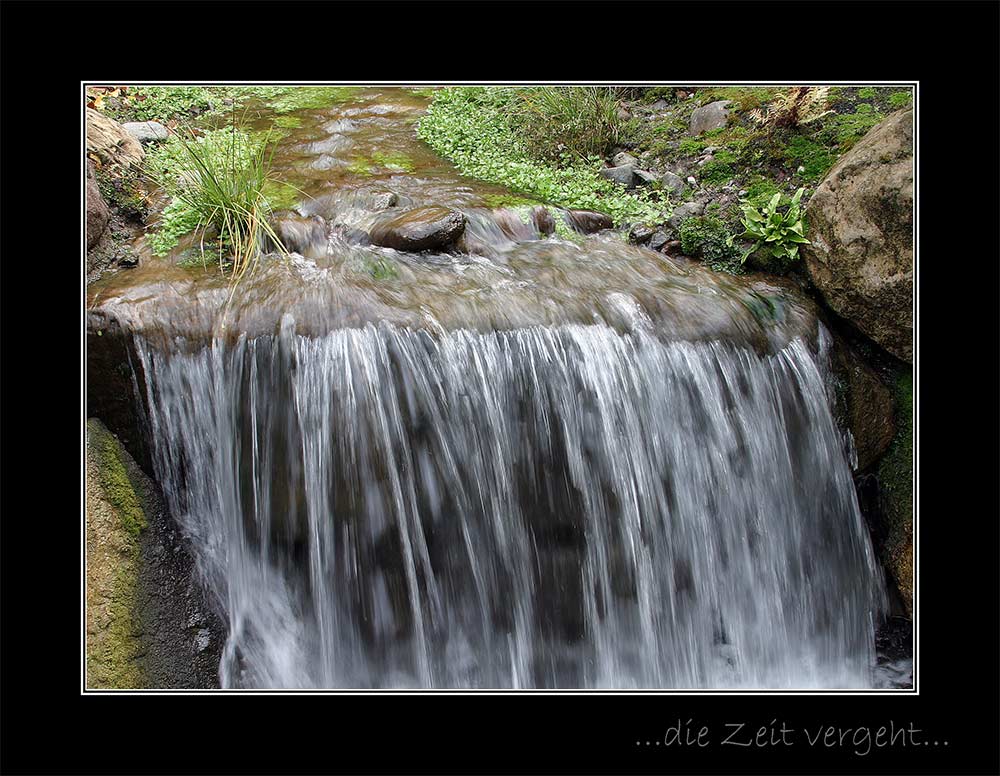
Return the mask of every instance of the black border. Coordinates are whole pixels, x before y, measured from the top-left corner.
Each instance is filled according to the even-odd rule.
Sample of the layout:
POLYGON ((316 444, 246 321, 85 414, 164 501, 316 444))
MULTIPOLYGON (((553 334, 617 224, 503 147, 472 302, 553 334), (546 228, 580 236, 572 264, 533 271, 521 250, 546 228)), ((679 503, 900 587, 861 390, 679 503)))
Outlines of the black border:
POLYGON ((997 550, 997 291, 997 34, 1000 6, 994 3, 647 3, 643 4, 329 3, 125 4, 4 2, 2 13, 3 175, 0 280, 2 442, 0 475, 2 567, 2 773, 41 773, 630 772, 641 773, 999 773, 997 550), (287 697, 79 696, 79 414, 79 210, 78 102, 80 81, 104 78, 125 69, 149 80, 666 80, 920 80, 920 381, 919 385, 921 686, 915 696, 509 696, 305 696, 287 697), (677 718, 707 723, 720 741, 724 723, 871 726, 914 723, 934 745, 885 748, 862 758, 843 748, 666 748, 653 744, 677 718))

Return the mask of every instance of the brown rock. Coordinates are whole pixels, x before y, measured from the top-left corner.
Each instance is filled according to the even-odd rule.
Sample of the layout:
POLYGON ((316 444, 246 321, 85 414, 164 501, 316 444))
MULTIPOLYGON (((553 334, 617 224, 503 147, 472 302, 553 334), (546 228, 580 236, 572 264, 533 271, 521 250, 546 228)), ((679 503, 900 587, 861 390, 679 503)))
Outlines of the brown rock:
POLYGON ((97 184, 92 161, 87 160, 86 169, 86 235, 88 252, 95 246, 104 232, 110 216, 110 211, 102 196, 97 184))
POLYGON ((830 171, 808 203, 808 235, 813 244, 802 246, 805 263, 813 283, 830 307, 890 353, 908 362, 912 361, 913 252, 913 109, 895 113, 876 126, 830 171))
POLYGON ((465 228, 465 217, 462 213, 443 207, 422 207, 407 211, 395 217, 376 224, 372 229, 370 235, 373 244, 398 250, 412 252, 446 248, 461 236, 465 228))
POLYGON ((612 228, 613 224, 611 217, 605 214, 587 210, 569 210, 567 213, 571 226, 577 230, 586 234, 612 228))
POLYGON ((876 374, 846 342, 836 337, 834 344, 831 361, 838 385, 836 413, 842 426, 851 432, 857 456, 857 470, 864 470, 877 461, 888 448, 895 434, 894 403, 891 391, 876 374))
POLYGON ((532 216, 534 224, 539 234, 543 236, 548 236, 554 233, 555 229, 555 223, 553 217, 547 208, 540 206, 536 206, 532 212, 532 216))
POLYGON ((116 122, 93 109, 86 107, 86 149, 88 154, 93 154, 112 167, 126 167, 140 164, 145 156, 141 144, 116 122))

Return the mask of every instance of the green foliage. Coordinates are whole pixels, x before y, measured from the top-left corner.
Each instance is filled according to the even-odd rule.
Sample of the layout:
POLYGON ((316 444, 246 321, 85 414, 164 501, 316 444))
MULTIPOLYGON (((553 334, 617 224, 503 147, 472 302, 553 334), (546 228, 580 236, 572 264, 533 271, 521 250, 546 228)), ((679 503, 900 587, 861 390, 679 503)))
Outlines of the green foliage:
MULTIPOLYGON (((759 177, 746 187, 746 193, 744 201, 753 205, 758 208, 762 208, 774 195, 781 193, 779 188, 773 181, 759 177)), ((786 204, 786 202, 779 202, 779 204, 786 204)))
POLYGON ((741 263, 745 262, 749 255, 765 247, 769 251, 770 257, 787 266, 798 258, 799 244, 811 244, 805 237, 805 225, 801 214, 800 201, 805 189, 799 188, 791 199, 790 207, 782 214, 778 209, 781 197, 780 193, 776 193, 762 210, 747 202, 742 205, 744 216, 741 222, 746 230, 741 236, 754 241, 753 245, 745 251, 741 258, 741 263))
POLYGON ((812 182, 820 180, 835 164, 837 157, 837 153, 824 145, 804 135, 796 134, 788 142, 783 151, 784 160, 791 166, 805 168, 799 174, 803 180, 812 182))
POLYGON ((108 204, 116 208, 124 217, 135 220, 140 221, 144 218, 148 210, 144 185, 141 174, 134 168, 130 167, 121 170, 114 176, 108 174, 102 167, 95 170, 95 177, 102 196, 108 204))
POLYGON ((899 109, 907 107, 912 103, 912 92, 909 90, 895 92, 889 95, 888 100, 891 107, 895 109, 899 109))
POLYGON ((307 87, 296 87, 279 87, 278 91, 265 100, 269 108, 278 114, 292 113, 299 110, 324 108, 339 102, 347 100, 357 92, 358 87, 342 86, 307 87))
POLYGON ((140 86, 129 88, 127 96, 122 99, 118 108, 110 108, 105 111, 113 118, 120 121, 168 120, 175 117, 185 117, 202 112, 207 109, 212 101, 212 96, 206 88, 194 86, 140 86))
POLYGON ((731 269, 738 252, 732 245, 732 237, 723 221, 715 216, 691 217, 682 222, 679 228, 681 247, 685 255, 700 258, 714 268, 731 269))
POLYGON ((685 156, 694 156, 700 154, 705 146, 705 142, 695 138, 687 137, 682 139, 679 143, 678 149, 681 154, 685 156))
POLYGON ((283 251, 282 243, 269 223, 271 208, 264 189, 271 180, 267 134, 249 133, 238 127, 234 115, 232 126, 198 136, 190 132, 176 133, 156 152, 147 157, 146 173, 173 198, 161 220, 160 241, 152 247, 160 253, 170 241, 193 223, 193 228, 205 230, 212 226, 218 235, 220 268, 226 264, 226 255, 230 258, 235 282, 255 263, 261 251, 264 236, 268 238, 283 251))
POLYGON ((594 156, 603 156, 619 143, 623 133, 624 123, 619 116, 619 104, 613 88, 573 86, 569 87, 532 87, 506 90, 500 94, 506 99, 504 106, 512 125, 521 135, 533 154, 542 158, 559 159, 565 151, 584 159, 594 156))
POLYGON ((159 256, 165 255, 178 244, 179 238, 189 233, 198 227, 200 220, 200 215, 183 200, 175 198, 160 212, 158 226, 147 234, 147 242, 154 255, 159 256))
POLYGON ((739 159, 731 152, 723 149, 715 153, 712 159, 701 166, 699 176, 702 184, 712 186, 723 185, 735 177, 737 173, 734 166, 739 159))
POLYGON ((567 152, 555 163, 533 157, 522 137, 514 128, 504 107, 510 98, 489 87, 453 87, 437 91, 426 114, 418 123, 417 134, 439 154, 451 160, 463 174, 508 187, 545 202, 566 207, 589 209, 606 213, 617 223, 659 223, 668 214, 669 205, 662 193, 647 191, 627 192, 598 173, 603 164, 599 158, 581 159, 567 152))
POLYGON ((854 113, 846 113, 837 115, 826 130, 824 135, 827 139, 832 135, 842 153, 848 150, 873 127, 885 117, 871 105, 866 103, 856 105, 854 113))
POLYGON ((859 98, 864 99, 870 99, 876 97, 876 92, 874 88, 870 87, 866 87, 859 89, 857 94, 859 98))

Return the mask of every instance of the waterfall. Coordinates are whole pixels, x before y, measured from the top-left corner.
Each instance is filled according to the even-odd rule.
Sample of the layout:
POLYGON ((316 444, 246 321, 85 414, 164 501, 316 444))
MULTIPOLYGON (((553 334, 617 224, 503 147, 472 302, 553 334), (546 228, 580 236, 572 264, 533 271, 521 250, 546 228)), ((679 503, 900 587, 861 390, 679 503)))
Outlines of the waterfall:
POLYGON ((200 571, 228 619, 230 631, 220 670, 223 687, 741 688, 871 687, 875 623, 885 606, 883 586, 857 502, 841 437, 830 414, 822 353, 797 338, 770 355, 720 343, 666 342, 641 324, 626 333, 601 324, 531 327, 505 331, 420 331, 379 324, 303 337, 287 315, 275 335, 212 341, 207 347, 153 344, 136 334, 156 472, 173 513, 197 547, 200 571))

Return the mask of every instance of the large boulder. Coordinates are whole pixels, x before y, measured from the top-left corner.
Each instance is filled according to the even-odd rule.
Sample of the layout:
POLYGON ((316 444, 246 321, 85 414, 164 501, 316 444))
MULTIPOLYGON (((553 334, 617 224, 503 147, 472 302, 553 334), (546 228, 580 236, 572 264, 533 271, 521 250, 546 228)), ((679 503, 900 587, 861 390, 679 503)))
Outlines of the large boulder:
POLYGON ((599 170, 600 175, 614 182, 627 188, 632 188, 634 184, 634 167, 631 165, 620 166, 605 168, 599 170))
POLYGON ((720 100, 698 108, 691 115, 689 126, 689 135, 699 135, 708 131, 726 126, 729 116, 729 106, 732 102, 728 100, 720 100))
POLYGON ((86 148, 88 155, 95 155, 104 163, 111 167, 127 167, 141 164, 144 154, 141 144, 115 121, 93 109, 86 107, 86 148))
POLYGON ((373 244, 402 251, 413 252, 447 248, 457 240, 464 232, 466 220, 462 213, 443 207, 432 206, 412 209, 377 224, 371 230, 370 237, 373 244))
POLYGON ((810 245, 803 245, 803 257, 812 281, 828 305, 886 350, 904 361, 912 362, 913 242, 913 109, 893 114, 874 128, 836 164, 817 189, 807 205, 810 245))
POLYGON ((97 244, 105 230, 110 216, 110 211, 98 187, 92 161, 87 160, 86 169, 86 188, 85 192, 87 249, 90 250, 97 244))

